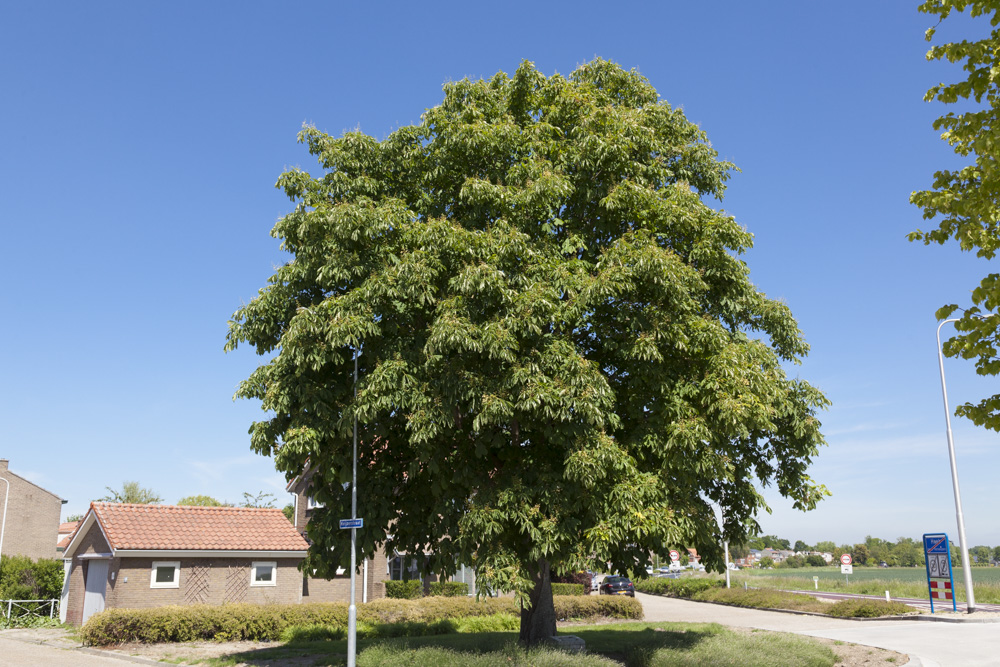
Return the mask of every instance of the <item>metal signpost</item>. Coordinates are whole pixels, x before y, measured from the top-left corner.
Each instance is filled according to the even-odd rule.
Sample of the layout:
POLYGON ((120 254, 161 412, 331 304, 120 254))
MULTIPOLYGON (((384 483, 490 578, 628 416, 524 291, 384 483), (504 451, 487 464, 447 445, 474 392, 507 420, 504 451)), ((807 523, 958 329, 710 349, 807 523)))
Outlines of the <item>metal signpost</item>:
POLYGON ((925 556, 929 595, 932 615, 934 611, 934 600, 952 600, 953 611, 957 612, 957 605, 954 594, 953 577, 949 541, 946 533, 938 534, 924 534, 922 538, 925 556))
MULTIPOLYGON (((353 424, 353 444, 351 492, 352 516, 351 520, 340 520, 340 529, 351 528, 351 557, 350 602, 348 612, 348 652, 347 661, 348 667, 356 667, 356 641, 357 637, 356 608, 356 577, 357 573, 356 556, 356 535, 357 529, 363 526, 363 519, 357 518, 357 417, 355 413, 353 424)), ((357 395, 358 361, 358 350, 355 346, 354 353, 354 396, 356 401, 357 395)))
POLYGON ((848 585, 849 583, 849 575, 853 573, 852 556, 849 554, 843 554, 840 559, 841 563, 841 571, 845 576, 845 580, 848 585))

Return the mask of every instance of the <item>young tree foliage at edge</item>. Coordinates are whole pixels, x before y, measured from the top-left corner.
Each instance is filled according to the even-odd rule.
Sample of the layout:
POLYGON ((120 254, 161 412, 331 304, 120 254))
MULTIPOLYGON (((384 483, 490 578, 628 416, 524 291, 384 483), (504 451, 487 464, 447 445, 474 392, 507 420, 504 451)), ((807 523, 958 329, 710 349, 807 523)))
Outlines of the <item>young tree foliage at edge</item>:
MULTIPOLYGON (((923 209, 923 218, 938 222, 938 227, 926 232, 918 230, 909 235, 910 241, 942 244, 954 238, 963 251, 975 250, 978 257, 993 259, 1000 245, 1000 154, 996 138, 1000 128, 1000 86, 997 81, 1000 70, 1000 3, 996 0, 932 0, 921 4, 919 10, 945 20, 954 12, 968 11, 971 17, 989 20, 992 30, 987 38, 977 41, 952 42, 934 46, 927 52, 927 59, 962 63, 968 76, 964 81, 934 86, 925 94, 925 100, 953 104, 960 100, 975 101, 979 108, 963 113, 949 112, 935 121, 934 126, 959 156, 975 158, 972 163, 956 171, 943 170, 935 173, 932 189, 912 193, 910 201, 923 209)), ((943 343, 945 356, 976 360, 976 370, 979 375, 994 376, 1000 373, 998 350, 1000 325, 1000 273, 989 273, 971 293, 972 306, 964 310, 955 327, 961 333, 943 343)), ((977 425, 1000 432, 1000 393, 985 398, 977 404, 966 403, 956 408, 956 414, 967 417, 977 425)), ((952 303, 939 309, 936 314, 939 320, 947 319, 960 307, 952 303)), ((927 42, 932 40, 936 31, 934 26, 926 31, 927 42)))
POLYGON ((297 207, 271 230, 292 257, 230 322, 227 350, 248 342, 262 355, 277 353, 240 386, 237 397, 259 399, 272 416, 251 426, 252 446, 290 477, 310 466, 315 500, 325 504, 308 525, 313 545, 306 566, 327 575, 350 562, 350 536, 336 522, 350 513, 351 432, 355 415, 359 423, 359 556, 371 555, 381 542, 402 553, 427 554, 427 570, 448 573, 460 562, 475 566, 480 586, 517 592, 523 603, 521 638, 530 644, 556 633, 549 575, 587 568, 642 572, 652 552, 679 545, 695 546, 709 564, 721 568, 720 532, 710 502, 722 506, 725 536, 735 543, 758 531, 755 515, 766 508, 759 486, 773 484, 800 509, 810 509, 828 492, 806 473, 823 440, 815 414, 828 401, 808 383, 787 377, 780 363, 798 361, 808 349, 788 308, 756 290, 739 255, 752 245, 752 236, 727 215, 704 204, 703 197, 721 198, 733 164, 720 161, 704 135, 637 73, 598 59, 565 76, 546 77, 525 61, 514 75, 447 83, 443 103, 425 112, 419 125, 400 128, 382 141, 355 131, 336 139, 308 126, 299 135, 323 168, 319 177, 294 168, 277 181, 297 207), (357 399, 352 391, 353 348, 362 348, 357 399))

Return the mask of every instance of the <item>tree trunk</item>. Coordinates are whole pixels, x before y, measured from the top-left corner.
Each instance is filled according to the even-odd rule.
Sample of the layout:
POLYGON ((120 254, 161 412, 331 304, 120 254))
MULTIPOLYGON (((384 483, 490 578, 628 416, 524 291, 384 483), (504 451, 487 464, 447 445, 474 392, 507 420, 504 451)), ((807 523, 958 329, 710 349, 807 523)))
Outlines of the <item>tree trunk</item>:
POLYGON ((544 559, 539 559, 536 570, 533 574, 534 585, 529 596, 530 606, 521 608, 519 641, 526 645, 531 646, 556 635, 556 620, 550 578, 550 567, 548 561, 544 559))

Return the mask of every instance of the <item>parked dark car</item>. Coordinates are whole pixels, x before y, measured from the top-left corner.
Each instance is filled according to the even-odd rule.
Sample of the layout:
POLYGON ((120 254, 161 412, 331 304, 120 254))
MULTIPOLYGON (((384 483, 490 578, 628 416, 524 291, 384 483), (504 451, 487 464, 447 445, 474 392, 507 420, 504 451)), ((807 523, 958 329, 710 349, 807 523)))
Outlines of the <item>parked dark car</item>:
POLYGON ((627 595, 634 598, 635 594, 634 585, 628 577, 622 576, 609 576, 605 578, 600 587, 600 594, 609 595, 627 595))

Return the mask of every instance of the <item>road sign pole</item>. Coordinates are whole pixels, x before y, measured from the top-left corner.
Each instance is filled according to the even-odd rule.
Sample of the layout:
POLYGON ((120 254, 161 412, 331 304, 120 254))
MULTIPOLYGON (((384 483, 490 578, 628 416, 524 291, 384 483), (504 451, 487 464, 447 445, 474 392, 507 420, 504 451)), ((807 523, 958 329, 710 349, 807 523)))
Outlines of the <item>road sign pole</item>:
POLYGON ((945 380, 942 345, 940 335, 941 327, 946 323, 960 321, 957 319, 948 319, 941 322, 937 329, 937 349, 946 422, 948 447, 957 517, 963 573, 967 600, 967 613, 975 613, 975 603, 970 563, 960 493, 953 439, 945 380))

